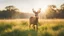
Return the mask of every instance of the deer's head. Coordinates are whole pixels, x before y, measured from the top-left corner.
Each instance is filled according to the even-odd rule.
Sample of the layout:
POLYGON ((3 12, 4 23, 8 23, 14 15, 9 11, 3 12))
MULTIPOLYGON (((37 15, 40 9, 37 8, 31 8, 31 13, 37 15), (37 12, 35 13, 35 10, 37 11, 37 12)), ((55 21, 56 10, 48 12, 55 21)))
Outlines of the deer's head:
POLYGON ((35 16, 39 16, 37 15, 41 12, 41 8, 40 7, 38 11, 35 11, 33 8, 32 10, 35 14, 35 16))

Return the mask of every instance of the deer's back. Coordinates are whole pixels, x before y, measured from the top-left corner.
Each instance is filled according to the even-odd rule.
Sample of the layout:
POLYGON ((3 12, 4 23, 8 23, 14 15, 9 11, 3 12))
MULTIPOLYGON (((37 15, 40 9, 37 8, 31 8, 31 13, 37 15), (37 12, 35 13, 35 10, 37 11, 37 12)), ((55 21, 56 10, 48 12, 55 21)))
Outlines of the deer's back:
POLYGON ((30 24, 35 24, 35 26, 38 22, 38 18, 34 17, 30 17, 30 24))

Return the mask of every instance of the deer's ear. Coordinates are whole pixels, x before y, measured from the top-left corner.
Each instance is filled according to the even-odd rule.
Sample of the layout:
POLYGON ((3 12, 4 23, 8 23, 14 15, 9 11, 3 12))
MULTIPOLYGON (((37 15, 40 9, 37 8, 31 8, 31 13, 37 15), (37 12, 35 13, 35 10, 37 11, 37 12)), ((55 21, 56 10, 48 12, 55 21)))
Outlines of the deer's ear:
POLYGON ((35 14, 36 11, 33 9, 32 10, 35 14))
POLYGON ((41 12, 41 8, 38 8, 40 9, 36 12, 40 13, 41 12))

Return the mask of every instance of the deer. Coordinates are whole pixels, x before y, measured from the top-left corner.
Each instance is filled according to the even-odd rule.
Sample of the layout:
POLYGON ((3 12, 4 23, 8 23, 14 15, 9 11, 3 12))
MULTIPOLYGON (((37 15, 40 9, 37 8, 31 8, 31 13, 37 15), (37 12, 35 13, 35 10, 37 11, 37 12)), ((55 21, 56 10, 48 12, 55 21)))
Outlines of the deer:
POLYGON ((29 28, 30 28, 32 24, 32 27, 35 31, 35 29, 38 30, 38 15, 41 11, 41 8, 37 11, 36 12, 33 8, 32 10, 35 15, 35 17, 31 16, 29 20, 30 24, 29 23, 29 28), (35 27, 35 25, 36 25, 36 26, 35 27))

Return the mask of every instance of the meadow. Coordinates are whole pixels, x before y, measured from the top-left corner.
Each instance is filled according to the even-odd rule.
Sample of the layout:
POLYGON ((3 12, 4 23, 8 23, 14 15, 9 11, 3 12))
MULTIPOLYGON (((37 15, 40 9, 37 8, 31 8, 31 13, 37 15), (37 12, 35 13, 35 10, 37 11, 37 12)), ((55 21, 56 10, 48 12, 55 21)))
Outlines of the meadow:
POLYGON ((38 26, 38 31, 32 30, 34 29, 29 29, 29 19, 0 19, 0 36, 64 36, 64 19, 39 19, 38 26))

